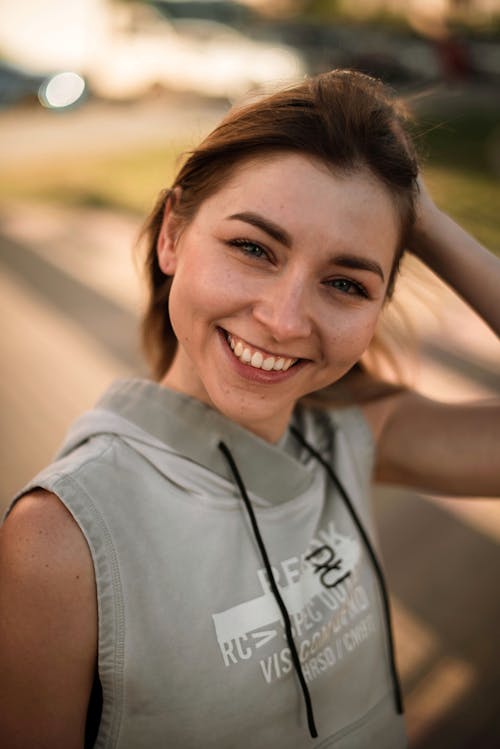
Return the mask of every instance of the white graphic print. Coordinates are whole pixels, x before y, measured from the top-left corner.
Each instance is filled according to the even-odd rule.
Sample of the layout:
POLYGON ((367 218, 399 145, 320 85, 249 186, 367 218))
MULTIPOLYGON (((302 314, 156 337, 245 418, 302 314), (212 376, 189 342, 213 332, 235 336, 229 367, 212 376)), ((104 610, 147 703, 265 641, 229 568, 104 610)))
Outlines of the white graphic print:
MULTIPOLYGON (((312 539, 309 549, 299 556, 281 561, 280 570, 273 568, 273 574, 291 618, 293 632, 306 680, 311 681, 355 648, 375 631, 375 620, 369 609, 368 597, 362 585, 356 582, 356 570, 360 557, 360 545, 358 541, 337 533, 332 522, 327 529, 318 533, 318 538, 312 539)), ((284 633, 282 617, 270 586, 266 571, 262 569, 256 572, 264 593, 261 596, 212 615, 218 642, 224 663, 227 667, 252 658, 259 650, 277 637, 281 649, 262 659, 260 663, 263 676, 267 684, 286 675, 293 668, 289 647, 282 647, 284 633)))

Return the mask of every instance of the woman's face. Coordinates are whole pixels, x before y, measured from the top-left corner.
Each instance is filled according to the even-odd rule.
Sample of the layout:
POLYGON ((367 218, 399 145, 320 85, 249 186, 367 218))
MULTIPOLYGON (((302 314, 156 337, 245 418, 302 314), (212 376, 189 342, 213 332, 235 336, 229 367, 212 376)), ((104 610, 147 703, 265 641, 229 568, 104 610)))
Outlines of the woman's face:
POLYGON ((273 443, 282 436, 298 398, 338 380, 356 363, 371 341, 382 306, 398 240, 399 227, 396 209, 384 186, 364 170, 348 176, 336 176, 323 165, 305 156, 287 153, 260 157, 240 165, 221 189, 203 202, 194 218, 176 238, 173 219, 167 212, 157 246, 161 269, 173 277, 168 308, 178 343, 177 352, 162 384, 207 402, 235 422, 273 443))

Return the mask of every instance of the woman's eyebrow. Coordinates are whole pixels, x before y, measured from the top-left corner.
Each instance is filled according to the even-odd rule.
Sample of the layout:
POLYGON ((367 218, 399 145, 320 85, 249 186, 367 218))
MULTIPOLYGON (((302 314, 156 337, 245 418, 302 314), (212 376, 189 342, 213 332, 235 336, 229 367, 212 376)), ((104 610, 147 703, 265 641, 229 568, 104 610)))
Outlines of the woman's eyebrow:
POLYGON ((341 254, 333 256, 330 260, 331 263, 343 267, 370 271, 378 275, 384 283, 385 281, 384 273, 379 263, 370 258, 349 254, 341 254))
MULTIPOLYGON (((262 230, 274 239, 278 241, 288 248, 292 247, 292 237, 287 231, 269 219, 257 213, 251 212, 240 212, 229 216, 228 220, 239 220, 245 222, 262 230)), ((385 282, 384 274, 379 263, 369 258, 347 253, 341 253, 330 258, 330 263, 347 268, 371 271, 380 277, 383 282, 385 282)))
POLYGON ((259 214, 252 212, 241 212, 229 216, 228 219, 233 220, 239 220, 261 229, 274 239, 289 248, 292 246, 292 239, 289 233, 284 229, 269 219, 266 218, 259 214))

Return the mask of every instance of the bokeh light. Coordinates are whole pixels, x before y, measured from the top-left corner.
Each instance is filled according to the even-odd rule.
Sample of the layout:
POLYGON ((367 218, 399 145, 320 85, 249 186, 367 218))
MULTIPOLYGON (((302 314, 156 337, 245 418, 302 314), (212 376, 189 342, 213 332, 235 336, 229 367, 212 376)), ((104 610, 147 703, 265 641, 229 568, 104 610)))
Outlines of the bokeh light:
POLYGON ((39 99, 42 105, 48 108, 52 108, 57 109, 70 107, 80 100, 84 94, 86 86, 83 78, 79 74, 72 72, 63 72, 54 75, 41 85, 39 92, 39 99))

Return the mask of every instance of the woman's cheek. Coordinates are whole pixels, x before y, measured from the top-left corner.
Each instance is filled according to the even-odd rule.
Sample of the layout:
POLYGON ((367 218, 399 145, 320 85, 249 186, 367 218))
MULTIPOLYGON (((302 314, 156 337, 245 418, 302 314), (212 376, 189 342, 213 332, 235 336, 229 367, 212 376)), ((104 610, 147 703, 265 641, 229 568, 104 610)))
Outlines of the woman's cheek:
POLYGON ((356 310, 350 309, 346 309, 344 314, 336 315, 333 323, 338 329, 344 339, 349 341, 350 345, 359 348, 367 345, 373 336, 376 328, 379 315, 378 309, 374 309, 374 306, 370 303, 363 303, 365 305, 356 310))
POLYGON ((336 335, 331 338, 329 343, 330 349, 330 358, 335 359, 337 364, 342 370, 346 371, 352 367, 361 357, 365 352, 370 344, 376 329, 377 316, 372 314, 367 311, 364 315, 354 317, 349 316, 342 331, 338 330, 336 335))

